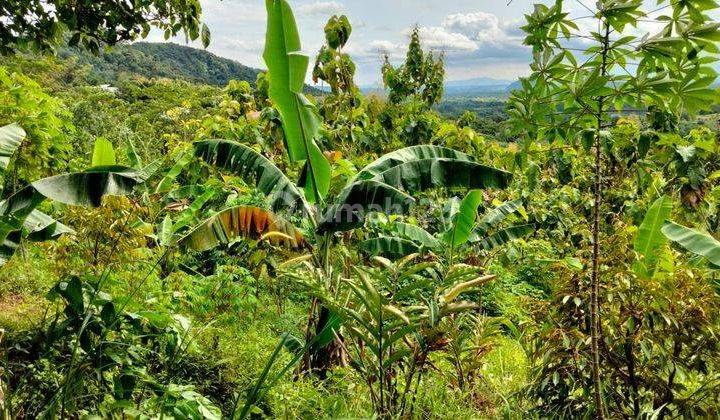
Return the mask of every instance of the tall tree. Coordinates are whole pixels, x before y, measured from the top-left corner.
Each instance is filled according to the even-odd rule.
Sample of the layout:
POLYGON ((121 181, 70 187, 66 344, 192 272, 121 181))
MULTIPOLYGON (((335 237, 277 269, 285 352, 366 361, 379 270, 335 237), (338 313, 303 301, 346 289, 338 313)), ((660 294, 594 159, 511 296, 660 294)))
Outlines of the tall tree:
POLYGON ((397 68, 393 66, 386 55, 382 70, 384 84, 390 90, 389 100, 395 104, 411 98, 415 98, 423 102, 429 107, 440 101, 443 94, 443 84, 445 72, 444 67, 444 61, 442 55, 436 56, 431 52, 427 53, 423 51, 421 45, 419 28, 415 27, 412 31, 405 62, 397 68))

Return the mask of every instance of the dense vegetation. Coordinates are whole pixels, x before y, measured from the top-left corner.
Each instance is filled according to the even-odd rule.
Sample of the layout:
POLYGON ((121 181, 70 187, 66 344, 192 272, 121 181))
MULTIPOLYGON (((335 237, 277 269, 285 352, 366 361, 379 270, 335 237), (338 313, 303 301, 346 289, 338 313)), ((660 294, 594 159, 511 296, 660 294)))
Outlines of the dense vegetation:
POLYGON ((155 43, 137 42, 129 45, 118 45, 97 55, 92 54, 78 48, 61 48, 58 52, 59 57, 67 59, 76 59, 78 66, 90 66, 88 81, 97 84, 109 84, 114 85, 124 78, 139 76, 147 78, 171 78, 224 87, 231 80, 254 82, 260 71, 243 65, 232 60, 220 57, 205 51, 171 43, 155 43))
POLYGON ((715 63, 720 26, 707 16, 715 1, 644 4, 638 0, 599 2, 591 17, 602 31, 582 35, 560 0, 551 7, 539 5, 526 16, 525 43, 535 50, 530 74, 510 96, 479 117, 464 99, 442 105, 444 57, 423 51, 418 31, 412 32, 406 60, 398 66, 386 61, 381 71, 389 94, 364 96, 354 81, 355 65, 344 49, 353 31, 347 16, 333 16, 325 28, 326 42, 313 61, 303 55, 293 13, 286 0, 267 0, 266 72, 253 73, 253 80, 223 80, 238 77, 224 62, 189 50, 145 44, 118 47, 100 57, 62 53, 55 57, 33 55, 11 42, 2 46, 15 52, 0 65, 0 350, 0 410, 4 418, 265 418, 375 417, 386 418, 716 418, 720 413, 720 160, 715 63), (647 19, 658 19, 660 32, 639 38, 632 27, 647 19), (307 74, 330 87, 321 97, 304 94, 307 74), (111 66, 116 53, 129 69, 121 78, 111 66), (587 51, 577 52, 573 39, 589 36, 587 51), (164 73, 189 59, 188 74, 164 73), (164 58, 149 65, 143 58, 149 51, 164 58), (98 87, 98 79, 112 80, 113 88, 98 87))

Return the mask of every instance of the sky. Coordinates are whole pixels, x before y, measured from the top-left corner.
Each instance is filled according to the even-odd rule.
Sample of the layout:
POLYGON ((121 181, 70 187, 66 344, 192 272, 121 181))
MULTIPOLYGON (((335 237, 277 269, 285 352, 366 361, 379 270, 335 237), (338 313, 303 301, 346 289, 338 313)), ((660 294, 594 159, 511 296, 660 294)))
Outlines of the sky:
MULTIPOLYGON (((532 12, 533 5, 537 0, 473 0, 289 0, 298 24, 303 50, 312 60, 324 41, 323 28, 328 18, 335 14, 346 14, 354 28, 345 50, 357 64, 356 83, 365 86, 381 84, 380 68, 384 54, 388 54, 394 63, 402 62, 407 46, 411 29, 418 25, 424 49, 444 52, 446 59, 446 80, 463 80, 480 77, 486 77, 501 80, 514 80, 529 73, 530 49, 522 44, 523 35, 519 29, 524 23, 524 14, 532 12)), ((265 2, 261 0, 201 0, 204 21, 210 29, 212 37, 208 51, 252 67, 265 68, 262 58, 266 20, 265 2)), ((572 15, 579 18, 580 32, 589 34, 593 20, 582 18, 590 14, 580 1, 592 7, 592 0, 567 1, 565 6, 572 15)), ((163 38, 157 33, 151 33, 149 41, 159 41, 163 38)), ((184 43, 184 38, 176 38, 173 42, 184 43)), ((639 28, 638 33, 654 28, 639 28)), ((580 44, 588 41, 578 40, 580 44)), ((547 0, 543 3, 555 3, 547 0)))

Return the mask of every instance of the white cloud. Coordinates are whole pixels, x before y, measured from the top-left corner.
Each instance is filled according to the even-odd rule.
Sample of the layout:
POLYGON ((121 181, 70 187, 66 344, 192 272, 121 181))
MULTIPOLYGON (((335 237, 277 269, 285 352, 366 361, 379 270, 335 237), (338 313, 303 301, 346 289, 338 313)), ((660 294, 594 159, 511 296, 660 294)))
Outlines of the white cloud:
MULTIPOLYGON (((436 50, 441 50, 447 52, 470 52, 478 50, 478 45, 465 35, 460 33, 452 32, 447 31, 445 27, 433 27, 420 27, 419 31, 421 43, 425 49, 436 50)), ((405 31, 408 35, 411 30, 405 31)))
POLYGON ((381 56, 386 55, 393 57, 398 57, 405 54, 406 46, 402 45, 386 40, 374 40, 370 42, 362 44, 355 43, 351 43, 345 48, 345 52, 351 55, 354 59, 358 59, 362 60, 370 58, 375 59, 381 56))
POLYGON ((335 1, 318 1, 313 3, 302 5, 297 8, 298 14, 302 15, 311 16, 327 16, 335 14, 342 13, 345 9, 343 5, 335 1))
POLYGON ((470 37, 476 37, 479 33, 493 31, 499 29, 499 19, 495 15, 484 12, 475 12, 465 14, 459 13, 446 16, 442 23, 442 27, 462 33, 470 37))
POLYGON ((494 14, 479 11, 465 14, 460 13, 449 15, 444 19, 441 26, 447 30, 460 33, 481 44, 506 45, 510 43, 515 44, 519 43, 521 37, 517 30, 521 23, 516 20, 511 20, 503 22, 494 14))

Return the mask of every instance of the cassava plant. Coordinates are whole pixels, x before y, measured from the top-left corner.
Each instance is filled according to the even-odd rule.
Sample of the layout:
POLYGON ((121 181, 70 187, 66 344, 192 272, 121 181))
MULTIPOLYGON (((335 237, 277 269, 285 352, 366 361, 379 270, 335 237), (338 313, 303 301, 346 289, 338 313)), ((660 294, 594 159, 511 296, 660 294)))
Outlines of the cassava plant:
POLYGON ((513 122, 521 130, 522 160, 542 141, 552 146, 583 143, 590 145, 594 151, 594 180, 590 275, 590 349, 592 372, 594 415, 600 418, 604 417, 600 353, 599 296, 601 292, 602 250, 603 216, 603 148, 613 113, 644 112, 651 106, 670 112, 677 120, 685 113, 694 113, 706 106, 717 96, 711 85, 717 76, 712 67, 717 51, 718 25, 706 12, 717 7, 717 2, 670 2, 660 6, 646 5, 640 0, 605 0, 597 2, 594 9, 583 5, 589 16, 572 17, 566 9, 565 2, 558 0, 552 6, 536 5, 532 14, 526 15, 527 24, 522 28, 526 34, 525 43, 533 48, 532 74, 521 81, 523 87, 511 96, 508 111, 513 122), (659 31, 639 35, 637 29, 645 21, 655 22, 659 31))

